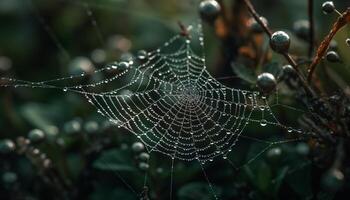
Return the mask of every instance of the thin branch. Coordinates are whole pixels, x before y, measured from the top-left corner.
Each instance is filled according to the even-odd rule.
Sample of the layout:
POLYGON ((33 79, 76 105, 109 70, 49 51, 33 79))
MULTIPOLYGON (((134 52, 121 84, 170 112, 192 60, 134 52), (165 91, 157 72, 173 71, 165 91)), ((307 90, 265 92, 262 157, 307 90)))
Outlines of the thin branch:
MULTIPOLYGON (((296 61, 291 57, 289 53, 285 52, 287 53, 282 53, 282 54, 289 63, 294 69, 297 73, 296 73, 298 76, 306 92, 312 96, 313 97, 315 96, 315 92, 310 88, 305 79, 299 70, 296 61)), ((271 38, 271 37, 273 33, 267 24, 266 24, 261 20, 260 16, 256 11, 250 0, 243 0, 252 16, 263 29, 266 34, 271 38)))
POLYGON ((314 33, 315 29, 314 20, 314 11, 313 6, 314 0, 308 0, 308 10, 309 26, 309 47, 308 54, 309 58, 311 58, 313 53, 314 41, 314 33))
POLYGON ((350 7, 342 14, 341 14, 333 25, 332 28, 329 33, 324 39, 317 50, 316 55, 313 60, 310 66, 309 65, 308 76, 308 81, 309 83, 312 79, 312 76, 315 69, 317 65, 320 61, 328 49, 329 45, 331 41, 338 31, 342 28, 348 23, 350 23, 350 7))

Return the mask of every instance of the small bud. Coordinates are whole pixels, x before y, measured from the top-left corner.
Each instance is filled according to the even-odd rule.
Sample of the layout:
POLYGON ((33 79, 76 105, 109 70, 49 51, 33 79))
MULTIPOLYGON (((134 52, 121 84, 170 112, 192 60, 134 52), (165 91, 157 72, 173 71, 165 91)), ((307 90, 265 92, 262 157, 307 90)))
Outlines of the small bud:
POLYGON ((151 156, 147 153, 143 152, 139 155, 139 159, 142 161, 148 161, 150 157, 151 156))
POLYGON ((201 2, 199 6, 199 12, 201 17, 205 20, 209 22, 213 22, 218 16, 221 10, 221 8, 218 2, 214 0, 205 0, 201 2))
POLYGON ((259 75, 257 79, 257 85, 260 90, 265 94, 268 94, 274 90, 275 90, 277 83, 275 77, 270 73, 263 73, 259 75))
POLYGON ((144 143, 138 142, 136 142, 132 144, 132 150, 135 152, 142 152, 145 148, 143 144, 144 143))
POLYGON ((35 143, 43 141, 45 137, 45 135, 43 131, 38 129, 35 129, 31 130, 28 134, 28 138, 30 141, 35 143))
POLYGON ((327 61, 335 63, 338 62, 340 62, 340 58, 337 52, 333 51, 329 51, 328 53, 327 51, 326 57, 327 61))
POLYGON ((9 153, 15 150, 15 144, 12 140, 6 139, 2 140, 0 142, 0 153, 7 154, 5 153, 9 153))
POLYGON ((329 14, 335 11, 335 7, 333 1, 327 1, 323 3, 322 6, 322 10, 324 14, 329 14))
POLYGON ((149 164, 142 162, 140 162, 139 165, 139 169, 144 170, 144 171, 149 169, 149 164))
POLYGON ((273 33, 270 39, 270 45, 273 50, 279 53, 284 53, 288 52, 290 45, 290 38, 288 34, 286 32, 282 31, 278 31, 274 33, 273 33))

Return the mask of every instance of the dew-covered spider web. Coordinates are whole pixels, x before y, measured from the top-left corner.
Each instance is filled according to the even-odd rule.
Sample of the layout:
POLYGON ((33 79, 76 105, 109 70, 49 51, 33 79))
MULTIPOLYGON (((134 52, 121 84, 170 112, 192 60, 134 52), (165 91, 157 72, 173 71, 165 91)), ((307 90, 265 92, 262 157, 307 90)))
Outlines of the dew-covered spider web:
MULTIPOLYGON (((32 82, 9 78, 2 78, 3 86, 53 89, 82 95, 96 110, 100 114, 121 129, 125 129, 136 137, 144 144, 148 153, 157 152, 168 157, 171 162, 171 189, 173 182, 174 161, 198 161, 204 173, 205 178, 212 191, 214 199, 220 198, 216 193, 205 171, 205 163, 220 159, 225 160, 236 169, 248 165, 273 146, 284 143, 289 143, 302 140, 312 135, 296 128, 282 123, 273 111, 274 107, 282 105, 276 99, 278 94, 267 97, 254 90, 247 90, 229 87, 222 84, 208 72, 204 50, 204 39, 201 22, 187 27, 189 35, 177 34, 153 51, 140 51, 135 59, 111 63, 102 68, 91 73, 84 73, 67 77, 37 82, 32 82), (249 142, 260 143, 263 147, 257 151, 248 159, 243 159, 237 163, 235 154, 237 149, 249 142), (245 130, 250 126, 257 126, 261 129, 279 130, 281 135, 275 137, 260 135, 258 131, 253 135, 247 135, 245 130), (85 82, 92 77, 99 77, 92 83, 85 82)), ((84 8, 88 9, 88 13, 92 16, 90 8, 84 4, 84 8)))
MULTIPOLYGON (((225 158, 241 138, 257 140, 244 135, 244 129, 251 123, 257 123, 263 127, 269 125, 279 127, 289 132, 302 132, 291 127, 286 126, 280 123, 272 111, 266 96, 261 95, 258 91, 252 91, 230 88, 222 84, 209 74, 206 68, 204 55, 198 55, 191 47, 192 38, 177 35, 152 52, 141 51, 138 56, 139 62, 116 62, 108 65, 102 69, 95 71, 93 75, 102 74, 110 74, 97 82, 86 84, 73 84, 76 80, 85 78, 89 74, 84 74, 40 82, 31 82, 13 79, 5 79, 16 87, 47 88, 61 89, 65 92, 74 92, 82 94, 95 107, 98 112, 120 128, 124 128, 131 132, 147 146, 149 152, 156 151, 169 156, 173 159, 188 161, 197 160, 203 163, 214 159, 219 156, 225 158), (108 89, 104 91, 99 90, 101 86, 108 89), (64 86, 58 85, 64 81, 64 86)), ((199 43, 203 47, 203 38, 200 23, 196 28, 199 34, 199 43)))

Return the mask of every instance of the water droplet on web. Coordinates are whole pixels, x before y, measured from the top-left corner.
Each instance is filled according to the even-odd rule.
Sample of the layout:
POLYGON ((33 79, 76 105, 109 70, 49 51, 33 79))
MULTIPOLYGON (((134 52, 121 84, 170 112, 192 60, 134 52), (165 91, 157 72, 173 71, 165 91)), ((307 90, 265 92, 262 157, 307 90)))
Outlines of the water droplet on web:
POLYGON ((292 128, 288 128, 287 131, 289 133, 290 133, 294 130, 292 128))
POLYGON ((260 125, 264 127, 265 126, 267 125, 267 120, 263 119, 260 121, 260 125))
POLYGON ((63 88, 63 90, 65 93, 68 89, 67 88, 63 88))
POLYGON ((145 50, 140 50, 139 52, 138 50, 137 57, 138 59, 142 60, 146 59, 148 54, 147 53, 145 50))

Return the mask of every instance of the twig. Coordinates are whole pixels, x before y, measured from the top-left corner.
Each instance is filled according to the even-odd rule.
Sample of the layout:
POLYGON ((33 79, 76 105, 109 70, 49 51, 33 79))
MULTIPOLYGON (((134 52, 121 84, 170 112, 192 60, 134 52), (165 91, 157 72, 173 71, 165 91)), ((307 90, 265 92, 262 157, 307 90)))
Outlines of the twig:
MULTIPOLYGON (((298 76, 306 92, 312 96, 313 97, 315 97, 315 92, 310 88, 302 74, 300 72, 298 68, 298 66, 295 60, 291 57, 289 53, 285 52, 286 53, 282 53, 282 54, 289 63, 294 69, 297 73, 296 73, 298 76)), ((268 25, 264 23, 261 19, 259 14, 256 11, 250 0, 243 0, 252 16, 263 29, 266 34, 271 38, 272 34, 273 34, 271 30, 268 26, 268 25)))
POLYGON ((307 79, 309 83, 312 79, 312 76, 315 69, 317 65, 328 49, 329 45, 331 41, 338 31, 342 28, 348 23, 350 23, 350 7, 342 14, 341 14, 333 25, 332 28, 329 33, 324 39, 317 50, 316 55, 313 60, 310 66, 309 67, 308 73, 308 77, 307 79))
POLYGON ((308 55, 310 59, 312 56, 314 44, 314 33, 315 29, 314 20, 314 12, 313 5, 314 1, 312 0, 308 0, 308 10, 309 26, 309 46, 308 55))

